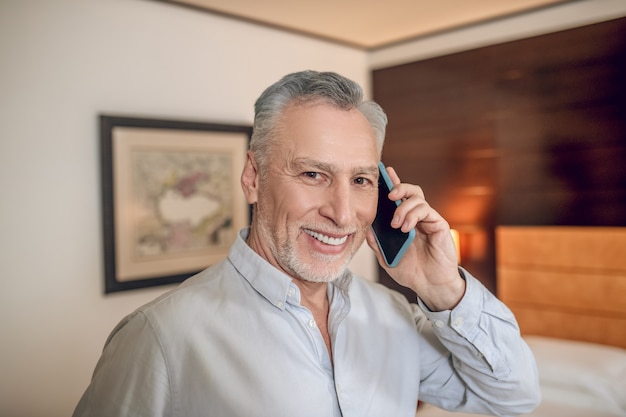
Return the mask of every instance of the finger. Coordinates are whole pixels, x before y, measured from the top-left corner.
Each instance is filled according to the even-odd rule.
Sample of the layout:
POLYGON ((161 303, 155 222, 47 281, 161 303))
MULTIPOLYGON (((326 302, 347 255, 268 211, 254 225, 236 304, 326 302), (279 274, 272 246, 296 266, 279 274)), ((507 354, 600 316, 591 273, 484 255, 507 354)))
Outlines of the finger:
POLYGON ((405 233, 416 227, 421 223, 433 221, 433 209, 422 199, 416 202, 415 198, 412 200, 407 200, 402 203, 396 211, 396 225, 405 233))
POLYGON ((390 193, 390 198, 393 200, 401 200, 401 203, 396 210, 393 223, 391 223, 399 227, 404 222, 407 215, 417 209, 418 211, 413 214, 418 217, 418 220, 425 217, 430 207, 429 205, 423 197, 423 193, 420 187, 418 186, 407 184, 399 184, 394 190, 395 192, 390 193))
POLYGON ((416 227, 417 223, 428 217, 431 208, 425 200, 422 188, 416 185, 401 183, 396 171, 393 167, 387 167, 387 172, 394 186, 388 197, 393 200, 402 200, 402 202, 396 210, 392 223, 392 227, 399 228, 405 233, 416 227))
POLYGON ((395 189, 395 185, 397 185, 401 183, 400 179, 395 170, 393 167, 386 167, 388 173, 394 187, 395 189))
POLYGON ((405 219, 405 222, 402 227, 403 232, 405 228, 416 227, 423 233, 427 234, 431 234, 449 229, 448 225, 444 218, 435 210, 426 204, 408 213, 405 219))

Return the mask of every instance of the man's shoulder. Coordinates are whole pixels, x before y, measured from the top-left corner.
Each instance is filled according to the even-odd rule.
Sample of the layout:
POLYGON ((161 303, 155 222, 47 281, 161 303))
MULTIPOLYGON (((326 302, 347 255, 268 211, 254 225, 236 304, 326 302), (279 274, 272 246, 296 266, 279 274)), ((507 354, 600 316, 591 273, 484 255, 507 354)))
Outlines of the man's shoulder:
POLYGON ((132 315, 140 314, 146 317, 151 321, 182 320, 187 316, 193 316, 211 309, 217 301, 222 300, 241 283, 229 262, 222 261, 190 277, 176 287, 138 308, 132 315))

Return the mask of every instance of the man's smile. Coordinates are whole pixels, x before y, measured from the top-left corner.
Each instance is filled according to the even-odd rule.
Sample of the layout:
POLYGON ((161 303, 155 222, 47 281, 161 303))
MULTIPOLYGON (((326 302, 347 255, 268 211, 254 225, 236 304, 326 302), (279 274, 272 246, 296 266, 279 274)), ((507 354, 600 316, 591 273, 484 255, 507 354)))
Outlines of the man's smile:
POLYGON ((345 235, 342 237, 333 237, 308 229, 304 229, 304 232, 322 243, 327 244, 333 246, 337 246, 341 245, 345 243, 349 236, 350 235, 345 235))

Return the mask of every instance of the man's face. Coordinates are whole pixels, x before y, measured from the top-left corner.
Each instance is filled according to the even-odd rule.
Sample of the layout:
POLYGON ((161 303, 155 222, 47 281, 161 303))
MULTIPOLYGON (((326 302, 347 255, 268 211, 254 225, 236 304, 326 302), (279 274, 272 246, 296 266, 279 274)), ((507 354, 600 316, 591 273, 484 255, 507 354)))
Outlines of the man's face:
MULTIPOLYGON (((340 110, 326 104, 291 105, 286 111, 280 124, 278 136, 272 148, 268 175, 263 179, 256 171, 254 191, 246 191, 249 203, 257 203, 249 244, 272 264, 293 277, 312 282, 328 282, 340 276, 363 241, 376 212, 377 202, 378 155, 373 131, 364 116, 357 110, 340 110)), ((252 166, 249 159, 246 170, 252 166)))

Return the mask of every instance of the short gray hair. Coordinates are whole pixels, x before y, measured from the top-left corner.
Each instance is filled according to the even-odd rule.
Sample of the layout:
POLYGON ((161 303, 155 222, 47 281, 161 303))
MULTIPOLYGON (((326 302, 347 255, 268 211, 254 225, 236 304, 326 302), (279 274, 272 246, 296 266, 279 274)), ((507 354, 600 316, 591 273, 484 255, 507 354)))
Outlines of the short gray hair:
POLYGON ((355 82, 333 72, 320 72, 308 70, 299 72, 288 74, 265 90, 257 100, 255 104, 255 115, 250 147, 262 171, 266 170, 272 140, 276 131, 277 125, 284 111, 289 105, 319 102, 327 103, 341 110, 348 110, 357 109, 365 116, 374 131, 377 149, 380 156, 383 147, 387 122, 387 117, 382 108, 373 101, 364 101, 362 88, 355 82))

